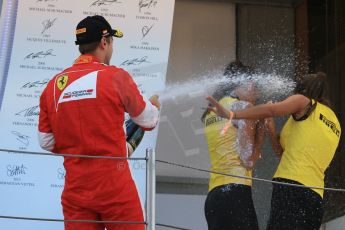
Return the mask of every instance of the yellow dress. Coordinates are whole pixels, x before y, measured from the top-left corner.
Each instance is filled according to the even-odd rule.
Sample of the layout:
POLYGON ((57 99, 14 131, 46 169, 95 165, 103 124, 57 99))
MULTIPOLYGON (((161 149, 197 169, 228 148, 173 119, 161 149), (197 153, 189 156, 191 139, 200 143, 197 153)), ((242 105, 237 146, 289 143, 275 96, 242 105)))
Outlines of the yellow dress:
MULTIPOLYGON (((331 161, 334 155, 340 139, 341 129, 338 119, 332 110, 326 106, 318 102, 315 109, 308 118, 302 121, 295 121, 291 116, 282 129, 280 142, 284 150, 281 161, 273 178, 283 178, 293 180, 307 186, 320 187, 324 187, 324 173, 331 161)), ((317 193, 323 198, 323 190, 319 189, 312 189, 317 193)))
MULTIPOLYGON (((209 153, 210 155, 211 166, 210 170, 217 172, 241 176, 252 177, 252 170, 246 168, 242 165, 239 151, 239 147, 237 143, 238 135, 238 128, 233 125, 231 126, 225 135, 220 135, 222 129, 228 120, 220 118, 215 113, 211 112, 205 117, 205 135, 207 140, 209 153)), ((211 173, 209 183, 209 191, 218 186, 233 183, 251 186, 253 181, 250 179, 244 179, 211 173)), ((240 102, 236 99, 231 97, 224 97, 218 102, 228 109, 233 109, 234 103, 240 102)), ((250 150, 249 149, 251 155, 251 148, 250 150)))

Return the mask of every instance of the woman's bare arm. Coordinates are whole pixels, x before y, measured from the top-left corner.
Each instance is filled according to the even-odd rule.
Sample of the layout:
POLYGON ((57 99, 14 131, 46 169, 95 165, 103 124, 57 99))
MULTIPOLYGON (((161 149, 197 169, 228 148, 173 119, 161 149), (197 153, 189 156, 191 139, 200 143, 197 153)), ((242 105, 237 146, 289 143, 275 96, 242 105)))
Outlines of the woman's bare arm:
POLYGON ((267 118, 265 123, 266 129, 267 132, 271 142, 272 148, 275 154, 276 154, 280 159, 283 153, 283 149, 280 143, 279 136, 276 131, 276 129, 275 122, 273 118, 267 118))
POLYGON ((288 115, 296 113, 303 111, 310 101, 308 98, 300 94, 296 94, 289 97, 283 101, 273 104, 265 104, 251 107, 251 108, 244 109, 233 112, 228 110, 221 105, 212 97, 208 97, 207 99, 214 107, 209 108, 221 117, 229 119, 231 118, 236 119, 261 119, 271 117, 288 115))

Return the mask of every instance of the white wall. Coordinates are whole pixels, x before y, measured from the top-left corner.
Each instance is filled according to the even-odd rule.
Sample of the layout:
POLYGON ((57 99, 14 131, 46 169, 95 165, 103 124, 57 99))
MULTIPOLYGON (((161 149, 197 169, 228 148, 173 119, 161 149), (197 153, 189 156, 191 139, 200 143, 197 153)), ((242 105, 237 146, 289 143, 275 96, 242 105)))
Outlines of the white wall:
POLYGON ((3 0, 0 0, 0 16, 1 18, 1 14, 2 8, 3 0))
POLYGON ((345 228, 345 216, 341 216, 343 217, 340 217, 336 219, 331 221, 324 224, 323 225, 320 230, 344 230, 345 228))
MULTIPOLYGON (((157 194, 156 207, 156 223, 166 224, 178 227, 196 230, 207 230, 207 224, 204 215, 204 203, 207 196, 193 195, 179 195, 161 194, 157 194)), ((156 230, 163 230, 168 229, 163 227, 157 227, 156 230)))
MULTIPOLYGON (((222 72, 227 64, 235 59, 235 53, 236 49, 235 42, 235 4, 224 2, 201 1, 189 0, 177 0, 175 6, 173 26, 171 42, 167 78, 167 86, 174 83, 187 81, 191 79, 196 79, 201 78, 206 74, 211 71, 217 70, 222 72)), ((207 148, 203 133, 198 133, 198 129, 202 128, 203 124, 200 120, 206 101, 204 96, 192 97, 186 95, 182 98, 163 102, 163 106, 157 144, 157 159, 196 165, 206 169, 209 167, 209 160, 207 148)), ((208 174, 188 170, 157 164, 157 176, 186 177, 197 177, 208 178, 208 174)))

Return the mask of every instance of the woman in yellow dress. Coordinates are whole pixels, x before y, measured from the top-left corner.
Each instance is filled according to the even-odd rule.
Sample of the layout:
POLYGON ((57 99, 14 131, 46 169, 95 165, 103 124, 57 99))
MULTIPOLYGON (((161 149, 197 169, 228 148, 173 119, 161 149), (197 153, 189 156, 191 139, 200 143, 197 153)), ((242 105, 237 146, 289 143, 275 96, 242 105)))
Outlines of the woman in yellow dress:
MULTIPOLYGON (((226 133, 222 134, 222 128, 228 120, 220 118, 213 112, 206 110, 202 118, 205 128, 205 135, 207 140, 211 163, 211 171, 239 176, 252 177, 252 168, 256 160, 259 156, 259 144, 255 144, 256 134, 257 122, 246 120, 236 120, 226 133)), ((251 190, 252 180, 239 178, 214 173, 210 173, 209 190, 205 204, 205 215, 208 225, 208 230, 226 230, 230 229, 249 230, 254 230, 258 229, 258 222, 252 198, 252 194, 251 190)), ((232 78, 238 77, 243 78, 251 74, 249 68, 244 66, 239 62, 233 62, 228 65, 224 74, 230 81, 219 85, 213 95, 219 103, 228 109, 235 110, 251 107, 254 104, 256 99, 254 86, 249 80, 240 85, 231 82, 232 78)))

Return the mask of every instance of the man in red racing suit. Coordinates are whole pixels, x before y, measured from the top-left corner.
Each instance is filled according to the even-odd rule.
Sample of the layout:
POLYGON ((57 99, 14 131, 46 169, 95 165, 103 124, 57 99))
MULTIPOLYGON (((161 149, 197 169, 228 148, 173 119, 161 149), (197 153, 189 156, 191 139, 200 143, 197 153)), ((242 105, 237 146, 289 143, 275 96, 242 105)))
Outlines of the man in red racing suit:
MULTIPOLYGON (((78 24, 76 32, 79 49, 82 54, 71 67, 58 74, 50 81, 40 97, 39 140, 42 148, 55 153, 100 156, 127 157, 126 134, 124 130, 124 116, 125 112, 129 113, 131 119, 145 130, 152 130, 156 125, 159 118, 159 104, 157 96, 151 97, 150 101, 145 99, 129 74, 122 69, 109 65, 112 54, 113 36, 122 38, 122 33, 112 29, 108 22, 101 16, 92 16, 84 19, 78 24)), ((64 166, 66 170, 65 185, 61 198, 65 220, 91 220, 144 222, 143 213, 137 190, 129 169, 127 160, 118 160, 72 157, 65 157, 64 166)), ((106 228, 110 230, 119 229, 141 230, 145 229, 145 224, 105 224, 65 222, 65 230, 100 230, 106 228)))

